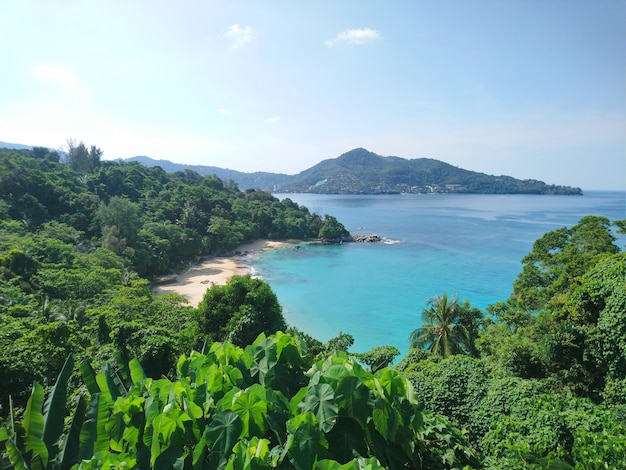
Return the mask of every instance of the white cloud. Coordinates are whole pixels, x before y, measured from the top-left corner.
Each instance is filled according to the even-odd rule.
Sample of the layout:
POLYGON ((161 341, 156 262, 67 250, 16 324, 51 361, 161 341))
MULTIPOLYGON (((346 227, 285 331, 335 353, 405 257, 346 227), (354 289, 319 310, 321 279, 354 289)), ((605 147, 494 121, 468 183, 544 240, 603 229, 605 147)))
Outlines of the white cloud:
POLYGON ((231 110, 227 108, 222 108, 217 111, 221 114, 225 115, 229 115, 232 114, 231 110))
POLYGON ((231 39, 233 48, 241 48, 249 44, 253 41, 254 37, 253 31, 250 26, 243 28, 238 25, 240 24, 235 24, 228 27, 228 30, 224 37, 231 39))
POLYGON ((67 86, 75 85, 78 81, 72 71, 65 67, 59 66, 37 65, 33 67, 33 72, 39 77, 47 81, 55 82, 56 83, 67 86))
POLYGON ((363 28, 359 29, 351 29, 338 33, 334 39, 325 41, 325 43, 329 48, 339 43, 346 43, 350 44, 361 45, 371 41, 377 40, 382 37, 378 31, 367 28, 363 28))
POLYGON ((263 122, 271 124, 273 124, 279 121, 280 119, 280 117, 270 117, 272 118, 265 119, 263 122))

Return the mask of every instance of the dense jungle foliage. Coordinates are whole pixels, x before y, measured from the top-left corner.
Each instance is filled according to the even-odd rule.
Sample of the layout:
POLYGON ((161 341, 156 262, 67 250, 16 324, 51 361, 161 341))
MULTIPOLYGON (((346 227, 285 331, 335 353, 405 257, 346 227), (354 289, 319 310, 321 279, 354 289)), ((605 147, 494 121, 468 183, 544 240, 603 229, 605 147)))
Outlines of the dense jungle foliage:
MULTIPOLYGON (((345 230, 334 217, 311 214, 306 208, 259 191, 240 191, 236 186, 189 172, 173 174, 135 164, 99 161, 101 151, 78 144, 65 162, 45 149, 0 152, 0 468, 297 468, 344 469, 383 468, 626 468, 626 254, 619 247, 609 219, 587 216, 576 225, 544 234, 523 261, 510 298, 481 311, 449 292, 434 296, 422 310, 422 326, 406 334, 413 348, 396 366, 390 366, 400 352, 386 345, 361 354, 351 352, 352 336, 344 333, 324 344, 286 325, 278 300, 267 283, 249 276, 234 276, 226 286, 210 286, 197 309, 175 294, 154 296, 149 283, 154 276, 175 271, 204 255, 223 253, 252 238, 307 238, 345 230)), ((613 226, 623 233, 625 221, 616 221, 613 226)))
MULTIPOLYGON (((68 156, 62 163, 57 153, 39 147, 31 151, 0 149, 0 370, 0 415, 6 415, 9 394, 17 405, 23 406, 31 383, 36 380, 47 385, 58 374, 68 354, 73 351, 80 358, 90 357, 98 365, 112 357, 112 351, 119 351, 140 358, 146 369, 157 376, 172 370, 178 353, 200 347, 210 337, 199 329, 205 329, 207 321, 196 319, 197 311, 185 305, 184 299, 173 296, 153 297, 147 279, 173 272, 204 256, 230 252, 241 243, 259 238, 279 239, 288 238, 306 239, 345 233, 345 228, 332 216, 321 217, 287 199, 279 200, 267 193, 253 190, 243 191, 214 177, 204 177, 192 172, 168 174, 159 168, 148 168, 135 163, 101 162, 99 149, 70 141, 68 156)), ((248 331, 246 337, 254 339, 265 327, 248 331)))

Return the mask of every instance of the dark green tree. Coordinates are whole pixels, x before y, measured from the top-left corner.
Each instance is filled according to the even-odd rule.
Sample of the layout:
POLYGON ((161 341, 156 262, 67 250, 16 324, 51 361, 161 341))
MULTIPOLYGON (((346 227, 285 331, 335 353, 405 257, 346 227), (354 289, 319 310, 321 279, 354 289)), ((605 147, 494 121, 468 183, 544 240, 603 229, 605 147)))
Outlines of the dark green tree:
POLYGON ((367 365, 370 369, 370 371, 374 373, 379 370, 387 367, 392 364, 395 359, 400 353, 398 349, 392 346, 378 346, 365 353, 361 353, 353 354, 359 361, 367 365))
POLYGON ((514 283, 513 297, 526 309, 534 310, 547 307, 550 302, 556 307, 561 305, 575 278, 582 275, 595 264, 601 256, 617 253, 620 249, 614 244, 615 238, 610 229, 610 222, 606 217, 586 216, 571 228, 564 227, 545 234, 534 243, 532 252, 522 259, 523 269, 514 283))
POLYGON ((267 283, 259 279, 253 278, 249 275, 241 276, 235 274, 225 286, 212 286, 208 289, 198 307, 200 317, 201 329, 210 341, 216 341, 227 340, 241 346, 249 345, 260 333, 271 334, 285 330, 287 326, 282 313, 282 309, 275 294, 267 283))
POLYGON ((115 196, 110 199, 109 204, 101 203, 96 215, 102 228, 103 240, 103 246, 117 254, 123 254, 127 247, 133 247, 137 241, 138 233, 142 223, 139 213, 139 206, 125 197, 115 196))
POLYGON ((335 217, 329 215, 325 215, 318 233, 318 238, 329 241, 335 241, 340 240, 344 237, 348 236, 349 234, 344 225, 339 222, 335 217))

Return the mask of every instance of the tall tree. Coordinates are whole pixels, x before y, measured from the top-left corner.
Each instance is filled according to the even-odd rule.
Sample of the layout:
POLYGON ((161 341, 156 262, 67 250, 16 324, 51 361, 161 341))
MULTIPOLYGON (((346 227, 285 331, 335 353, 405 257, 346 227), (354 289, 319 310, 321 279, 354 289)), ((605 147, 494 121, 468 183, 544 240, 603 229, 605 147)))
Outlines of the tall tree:
POLYGON ((124 197, 115 196, 110 199, 109 204, 101 203, 97 212, 96 217, 100 223, 102 228, 102 246, 117 254, 126 254, 132 257, 142 222, 139 213, 139 206, 124 197))
POLYGON ((427 349, 431 352, 446 357, 455 354, 465 353, 470 340, 468 330, 461 322, 462 307, 458 302, 455 295, 449 296, 445 293, 441 296, 435 296, 428 300, 427 308, 422 309, 423 325, 410 333, 409 340, 411 348, 427 349))
POLYGON ((96 167, 100 164, 100 160, 103 153, 102 150, 92 145, 89 150, 82 140, 78 145, 74 139, 68 139, 66 144, 67 160, 68 165, 72 170, 83 173, 88 173, 93 172, 96 167))

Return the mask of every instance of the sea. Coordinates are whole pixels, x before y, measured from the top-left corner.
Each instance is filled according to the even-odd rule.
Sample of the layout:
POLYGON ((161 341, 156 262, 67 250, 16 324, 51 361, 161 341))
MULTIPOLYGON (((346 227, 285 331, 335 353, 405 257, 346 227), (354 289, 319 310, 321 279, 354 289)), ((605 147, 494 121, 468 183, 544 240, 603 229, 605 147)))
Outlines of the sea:
MULTIPOLYGON (((585 215, 605 216, 611 220, 626 219, 626 191, 587 191, 581 196, 428 194, 392 195, 355 195, 275 194, 280 199, 288 198, 314 212, 335 216, 353 234, 378 234, 384 241, 376 243, 346 243, 339 245, 323 245, 315 243, 300 243, 264 252, 252 261, 253 273, 270 284, 280 303, 287 323, 324 342, 343 332, 355 337, 350 352, 365 352, 377 346, 393 345, 404 355, 408 349, 408 335, 422 324, 421 312, 431 297, 446 293, 483 310, 489 305, 509 298, 514 281, 520 272, 522 258, 532 250, 533 242, 549 231, 574 225, 585 215)), ((617 243, 624 251, 626 239, 620 236, 617 243)))

